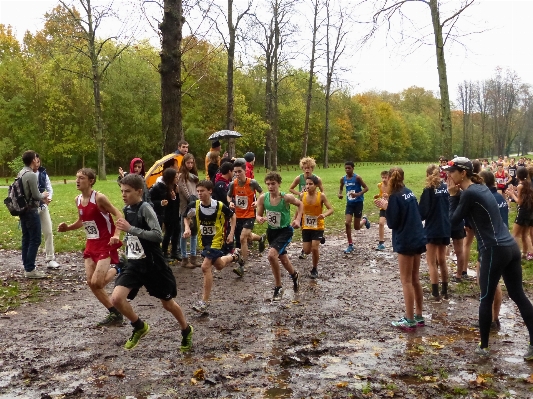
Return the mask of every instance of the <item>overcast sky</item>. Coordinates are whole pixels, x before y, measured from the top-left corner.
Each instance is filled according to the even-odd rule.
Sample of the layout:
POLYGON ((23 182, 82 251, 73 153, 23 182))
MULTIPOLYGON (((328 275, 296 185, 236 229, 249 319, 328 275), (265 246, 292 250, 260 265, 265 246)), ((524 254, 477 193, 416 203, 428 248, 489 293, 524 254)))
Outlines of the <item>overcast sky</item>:
MULTIPOLYGON (((451 43, 447 44, 446 55, 447 68, 452 101, 456 101, 456 86, 464 80, 483 80, 493 75, 496 67, 509 68, 515 71, 524 82, 533 84, 533 57, 531 53, 531 17, 533 13, 533 0, 477 0, 477 2, 457 25, 461 33, 482 32, 465 36, 460 39, 465 46, 451 43)), ((398 92, 410 86, 418 86, 438 92, 438 81, 434 47, 430 45, 420 47, 410 55, 409 46, 398 44, 401 20, 397 19, 392 21, 393 30, 387 39, 384 30, 372 41, 361 50, 354 54, 347 54, 340 62, 347 71, 342 75, 354 93, 369 90, 386 90, 392 92, 398 92)), ((56 5, 58 1, 42 0, 0 0, 0 23, 13 26, 20 40, 26 30, 34 32, 42 28, 44 14, 56 5)), ((410 36, 418 38, 425 32, 431 32, 429 8, 422 3, 407 3, 408 7, 404 11, 413 21, 415 29, 406 28, 405 32, 410 36)), ((447 8, 442 10, 442 20, 460 3, 455 0, 448 0, 447 8)), ((352 35, 354 43, 367 26, 359 26, 359 31, 352 35)), ((115 0, 115 5, 121 5, 121 0, 115 0)), ((157 39, 152 37, 152 43, 157 44, 157 39)), ((235 0, 236 6, 244 0, 235 0)), ((429 44, 433 38, 428 37, 429 44)))

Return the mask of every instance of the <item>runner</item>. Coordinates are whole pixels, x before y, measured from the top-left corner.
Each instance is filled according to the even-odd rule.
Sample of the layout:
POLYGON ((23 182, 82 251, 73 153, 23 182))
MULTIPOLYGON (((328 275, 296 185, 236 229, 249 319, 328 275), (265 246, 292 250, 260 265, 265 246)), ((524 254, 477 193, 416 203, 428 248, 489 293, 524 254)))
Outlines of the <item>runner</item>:
POLYGON ((123 245, 119 239, 120 231, 115 228, 112 216, 118 219, 123 217, 122 213, 112 205, 105 195, 92 189, 97 179, 95 171, 89 168, 81 168, 76 175, 76 188, 82 193, 75 198, 79 216, 75 223, 68 225, 63 222, 58 225, 58 232, 64 232, 84 228, 87 236, 86 246, 83 255, 85 262, 85 267, 87 282, 91 290, 98 300, 108 309, 109 313, 97 326, 121 325, 123 321, 123 315, 114 307, 104 287, 120 272, 118 250, 123 245))
MULTIPOLYGON (((384 233, 386 221, 386 211, 383 209, 379 209, 379 241, 376 250, 381 251, 386 250, 385 244, 385 240, 384 233)), ((380 193, 373 197, 375 199, 379 199, 388 197, 388 189, 389 171, 381 171, 381 181, 377 185, 380 193)))
POLYGON ((236 177, 230 184, 228 188, 228 196, 229 208, 235 212, 237 220, 237 224, 235 232, 238 239, 237 248, 240 248, 240 253, 242 257, 242 261, 237 269, 236 273, 242 277, 244 270, 244 264, 247 262, 249 253, 248 246, 248 240, 259 241, 259 251, 263 252, 265 248, 265 242, 266 236, 251 235, 254 227, 256 202, 256 193, 262 194, 263 190, 257 181, 246 177, 245 172, 245 163, 239 160, 235 160, 233 170, 236 177))
MULTIPOLYGON (((473 228, 471 227, 469 219, 465 217, 464 222, 464 239, 462 238, 463 230, 453 230, 454 245, 459 251, 459 255, 456 251, 457 263, 455 282, 459 283, 464 280, 469 280, 468 271, 467 273, 472 245, 475 236, 473 228), (459 248, 459 242, 462 241, 462 248, 459 248)), ((482 166, 478 160, 474 160, 472 163, 474 173, 478 174, 482 171, 482 166)))
POLYGON ((510 163, 507 169, 510 180, 510 184, 516 187, 518 185, 517 172, 518 167, 515 163, 515 159, 514 157, 510 159, 510 163))
POLYGON ((533 260, 533 253, 529 252, 531 246, 529 234, 530 226, 533 226, 533 190, 531 181, 526 168, 522 167, 517 170, 517 178, 519 183, 516 189, 512 189, 512 185, 506 192, 510 198, 516 202, 518 206, 516 218, 514 222, 512 234, 518 244, 522 243, 522 259, 533 260))
POLYGON ((143 193, 143 179, 139 176, 132 174, 123 178, 121 184, 122 197, 126 206, 124 210, 125 218, 117 219, 117 228, 125 232, 127 263, 116 281, 112 296, 112 302, 115 307, 130 320, 133 330, 131 337, 126 341, 124 348, 130 350, 137 346, 139 340, 147 334, 150 329, 149 325, 136 314, 128 300, 133 300, 141 287, 145 286, 149 294, 161 300, 162 306, 174 316, 180 325, 182 338, 180 350, 184 352, 189 351, 192 346, 193 327, 188 324, 180 306, 173 299, 177 296, 176 280, 171 270, 166 263, 160 245, 162 238, 162 233, 155 213, 152 207, 142 201, 143 193))
POLYGON ((334 211, 324 193, 317 191, 319 181, 316 176, 309 176, 306 180, 306 191, 303 193, 301 201, 303 204, 303 219, 302 230, 303 250, 306 255, 312 252, 312 268, 310 275, 313 280, 318 277, 319 246, 322 240, 324 233, 324 219, 334 213, 334 211), (326 206, 327 211, 323 213, 323 206, 326 206))
POLYGON ((213 200, 211 196, 213 188, 213 183, 209 180, 199 181, 196 187, 199 199, 188 204, 187 209, 187 216, 184 220, 185 228, 183 235, 186 238, 191 235, 190 222, 190 218, 195 218, 199 236, 203 247, 202 255, 204 258, 202 265, 202 270, 204 278, 203 289, 203 297, 193 308, 196 312, 206 313, 209 306, 209 300, 213 282, 212 269, 213 265, 217 270, 221 270, 233 262, 237 262, 241 260, 239 253, 226 255, 225 251, 223 250, 225 242, 230 244, 233 240, 236 222, 236 216, 229 208, 220 201, 213 200), (230 220, 230 233, 225 238, 224 231, 224 227, 227 219, 230 220))
POLYGON ((423 293, 419 278, 420 257, 422 253, 426 251, 426 239, 415 195, 404 184, 404 172, 401 168, 395 167, 390 170, 389 189, 389 199, 378 199, 374 201, 375 205, 386 210, 387 226, 392 229, 392 236, 393 250, 398 253, 398 259, 405 306, 405 316, 399 320, 391 322, 392 326, 407 330, 411 330, 425 325, 425 321, 422 315, 423 307, 423 293))
POLYGON ((303 212, 303 204, 297 199, 293 195, 280 192, 280 186, 282 182, 281 176, 276 172, 269 172, 264 179, 268 189, 268 192, 261 195, 257 203, 257 214, 256 219, 259 224, 268 223, 267 234, 269 245, 268 259, 271 266, 275 281, 275 285, 273 297, 273 301, 278 301, 282 299, 283 291, 279 261, 290 275, 292 279, 294 292, 297 292, 299 288, 299 275, 292 265, 287 254, 286 250, 292 239, 294 228, 299 228, 303 212), (299 208, 292 222, 290 215, 290 204, 299 208), (263 216, 265 212, 267 216, 263 216))
POLYGON ((360 176, 354 173, 354 164, 351 160, 344 163, 346 175, 340 179, 340 186, 338 194, 338 198, 342 200, 343 196, 342 192, 345 185, 346 189, 346 195, 347 203, 345 211, 345 226, 348 242, 348 246, 344 253, 348 254, 354 251, 351 228, 352 218, 355 231, 359 231, 362 226, 366 226, 368 230, 370 227, 370 223, 366 216, 362 216, 364 195, 368 190, 368 188, 360 176))
POLYGON ((504 170, 504 165, 500 161, 497 165, 497 171, 494 173, 497 185, 497 188, 500 193, 501 194, 505 193, 507 186, 507 185, 510 181, 509 175, 508 175, 507 171, 504 170))

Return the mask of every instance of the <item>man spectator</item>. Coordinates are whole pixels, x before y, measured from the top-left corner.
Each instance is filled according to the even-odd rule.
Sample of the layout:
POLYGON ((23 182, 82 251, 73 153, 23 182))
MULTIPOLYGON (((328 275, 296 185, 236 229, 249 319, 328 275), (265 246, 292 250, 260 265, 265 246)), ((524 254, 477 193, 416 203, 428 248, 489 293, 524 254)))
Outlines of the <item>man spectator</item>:
POLYGON ((176 159, 175 164, 175 166, 176 164, 178 171, 181 166, 183 158, 188 152, 189 150, 189 143, 184 140, 180 140, 178 143, 178 150, 174 153, 178 155, 174 158, 176 159))

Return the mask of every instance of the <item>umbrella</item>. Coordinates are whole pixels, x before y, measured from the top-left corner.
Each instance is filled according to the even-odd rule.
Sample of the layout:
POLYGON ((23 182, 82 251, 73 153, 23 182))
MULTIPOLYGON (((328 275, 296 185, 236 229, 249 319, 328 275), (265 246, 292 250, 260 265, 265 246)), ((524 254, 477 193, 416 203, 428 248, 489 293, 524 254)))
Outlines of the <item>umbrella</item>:
POLYGON ((238 138, 243 136, 241 134, 235 131, 229 130, 221 130, 214 133, 210 136, 209 136, 208 140, 214 141, 222 139, 238 138))
POLYGON ((177 164, 178 158, 181 154, 172 153, 167 155, 156 161, 152 167, 148 171, 145 175, 145 179, 147 187, 150 188, 154 185, 158 177, 163 175, 163 167, 165 163, 174 158, 176 167, 177 169, 177 164))

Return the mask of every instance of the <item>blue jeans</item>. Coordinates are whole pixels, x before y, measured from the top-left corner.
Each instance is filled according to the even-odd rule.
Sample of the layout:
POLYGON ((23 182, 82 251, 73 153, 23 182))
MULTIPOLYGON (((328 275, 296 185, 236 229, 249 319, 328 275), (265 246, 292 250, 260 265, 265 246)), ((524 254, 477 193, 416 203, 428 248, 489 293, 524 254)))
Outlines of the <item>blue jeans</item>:
MULTIPOLYGON (((190 256, 196 256, 197 244, 197 230, 196 223, 190 223, 191 227, 190 248, 190 256)), ((182 258, 186 259, 187 255, 187 239, 182 236, 183 232, 185 231, 184 224, 184 217, 182 214, 181 219, 181 227, 180 242, 180 246, 182 258)))
POLYGON ((20 221, 22 232, 22 260, 25 271, 30 272, 36 268, 35 263, 38 250, 41 243, 41 224, 39 215, 36 209, 33 209, 20 216, 20 221))

